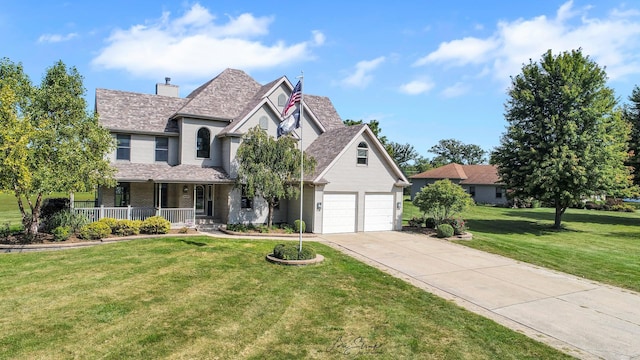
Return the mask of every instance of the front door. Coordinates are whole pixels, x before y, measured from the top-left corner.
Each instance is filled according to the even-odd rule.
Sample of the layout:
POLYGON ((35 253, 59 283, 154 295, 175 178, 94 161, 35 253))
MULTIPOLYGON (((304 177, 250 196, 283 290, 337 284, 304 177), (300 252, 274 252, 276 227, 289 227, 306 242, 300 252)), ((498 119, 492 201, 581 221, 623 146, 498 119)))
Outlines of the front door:
POLYGON ((205 187, 202 185, 196 185, 195 190, 195 204, 196 214, 199 215, 203 215, 205 212, 205 187))

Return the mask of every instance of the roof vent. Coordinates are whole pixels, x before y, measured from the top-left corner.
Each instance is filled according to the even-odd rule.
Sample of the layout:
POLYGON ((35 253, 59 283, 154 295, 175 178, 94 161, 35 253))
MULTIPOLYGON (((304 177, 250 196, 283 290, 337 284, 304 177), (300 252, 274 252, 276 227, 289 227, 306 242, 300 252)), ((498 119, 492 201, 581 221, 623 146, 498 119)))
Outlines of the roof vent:
POLYGON ((170 85, 171 78, 169 77, 165 77, 165 83, 166 85, 170 85))

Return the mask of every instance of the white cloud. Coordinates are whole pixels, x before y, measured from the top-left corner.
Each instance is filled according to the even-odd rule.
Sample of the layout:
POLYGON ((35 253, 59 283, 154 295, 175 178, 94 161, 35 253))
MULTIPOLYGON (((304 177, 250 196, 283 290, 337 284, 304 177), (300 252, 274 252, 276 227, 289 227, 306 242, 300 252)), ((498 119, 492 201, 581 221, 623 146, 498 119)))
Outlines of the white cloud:
POLYGON ((65 35, 59 34, 45 34, 41 35, 38 39, 38 43, 56 43, 61 42, 68 41, 78 36, 78 34, 76 33, 69 33, 65 35))
POLYGON ((543 15, 527 19, 519 19, 511 21, 500 21, 496 26, 495 32, 487 38, 467 37, 441 43, 437 49, 416 61, 415 66, 433 65, 458 66, 473 65, 484 68, 488 67, 493 78, 502 83, 507 83, 511 77, 521 72, 522 66, 531 60, 538 62, 543 53, 550 49, 556 54, 574 49, 583 48, 583 54, 588 55, 601 66, 605 67, 609 78, 614 79, 640 73, 640 22, 637 18, 640 13, 636 9, 614 9, 603 18, 592 18, 588 16, 589 7, 575 8, 571 0, 559 6, 554 18, 549 18, 543 15))
POLYGON ((195 4, 180 17, 173 19, 167 11, 158 19, 145 24, 134 25, 127 29, 115 29, 106 41, 107 45, 102 49, 92 61, 92 65, 104 69, 122 69, 137 76, 155 78, 166 75, 179 76, 185 80, 214 75, 226 68, 231 67, 247 70, 271 67, 311 59, 310 47, 323 45, 325 38, 321 32, 314 31, 310 40, 290 45, 281 40, 271 44, 264 43, 257 38, 269 34, 269 26, 275 20, 271 17, 256 17, 248 12, 235 17, 227 16, 226 22, 221 22, 203 6, 195 4))
POLYGON ((373 78, 373 76, 369 74, 385 61, 385 56, 381 56, 372 60, 358 62, 355 67, 355 71, 350 75, 341 81, 343 84, 348 86, 355 87, 366 87, 371 81, 373 78))
POLYGON ((441 93, 443 97, 448 98, 452 98, 461 96, 465 94, 470 90, 470 86, 467 84, 460 82, 457 83, 444 89, 441 93))
POLYGON ((436 85, 432 82, 427 80, 415 80, 408 83, 404 84, 400 86, 400 92, 410 95, 418 95, 429 91, 436 85))

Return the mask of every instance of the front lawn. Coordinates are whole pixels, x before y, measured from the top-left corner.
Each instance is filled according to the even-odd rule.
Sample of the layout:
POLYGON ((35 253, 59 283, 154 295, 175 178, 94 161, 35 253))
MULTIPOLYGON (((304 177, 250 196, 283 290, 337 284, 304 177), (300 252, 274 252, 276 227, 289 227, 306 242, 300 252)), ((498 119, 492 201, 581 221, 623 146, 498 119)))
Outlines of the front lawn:
POLYGON ((570 358, 555 350, 454 305, 323 245, 312 244, 327 259, 322 264, 305 267, 288 267, 271 264, 263 259, 278 242, 213 239, 209 237, 173 237, 131 241, 80 249, 50 252, 0 255, 0 353, 3 358, 23 359, 28 358, 65 359, 69 358, 148 359, 154 358, 225 359, 251 358, 258 359, 345 358, 414 359, 543 359, 570 358))

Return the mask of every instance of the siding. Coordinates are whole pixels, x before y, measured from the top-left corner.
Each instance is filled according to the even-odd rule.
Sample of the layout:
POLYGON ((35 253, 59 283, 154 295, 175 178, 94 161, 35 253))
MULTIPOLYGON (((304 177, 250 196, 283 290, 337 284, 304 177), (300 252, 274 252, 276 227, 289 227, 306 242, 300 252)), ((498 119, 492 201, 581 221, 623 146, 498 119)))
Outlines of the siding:
POLYGON ((181 122, 180 135, 181 133, 181 156, 180 163, 185 164, 207 166, 222 166, 223 162, 222 157, 222 147, 221 140, 216 136, 228 123, 225 121, 205 120, 188 118, 184 118, 181 122), (205 159, 196 157, 196 144, 197 132, 202 127, 207 128, 210 132, 210 158, 205 159))

